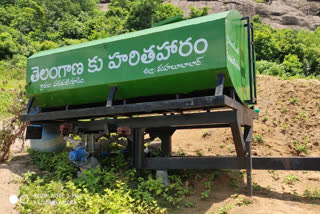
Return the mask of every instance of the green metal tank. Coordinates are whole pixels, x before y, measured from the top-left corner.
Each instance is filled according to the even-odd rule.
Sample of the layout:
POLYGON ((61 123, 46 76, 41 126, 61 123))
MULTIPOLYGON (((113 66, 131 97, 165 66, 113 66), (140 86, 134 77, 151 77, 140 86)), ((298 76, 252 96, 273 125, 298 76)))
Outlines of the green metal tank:
POLYGON ((241 20, 242 16, 236 11, 228 11, 221 13, 197 18, 126 34, 37 53, 28 59, 27 70, 27 82, 26 93, 28 97, 34 97, 34 105, 44 108, 95 103, 106 101, 111 87, 117 87, 116 100, 157 95, 182 94, 215 88, 217 74, 225 74, 224 87, 232 87, 242 103, 249 105, 250 95, 250 82, 249 76, 248 33, 245 20, 241 20))

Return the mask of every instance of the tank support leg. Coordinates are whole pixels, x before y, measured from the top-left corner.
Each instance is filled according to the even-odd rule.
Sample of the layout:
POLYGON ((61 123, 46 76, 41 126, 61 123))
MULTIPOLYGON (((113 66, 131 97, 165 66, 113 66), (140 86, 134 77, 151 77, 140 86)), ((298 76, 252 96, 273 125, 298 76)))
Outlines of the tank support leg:
POLYGON ((167 157, 171 155, 172 151, 171 141, 171 137, 175 131, 176 130, 174 128, 166 127, 163 128, 149 129, 148 131, 149 133, 153 138, 158 137, 161 139, 161 150, 163 154, 163 155, 167 157))
POLYGON ((215 96, 223 96, 224 82, 224 74, 218 74, 217 76, 217 80, 215 92, 215 96))
POLYGON ((246 149, 244 141, 244 136, 243 136, 240 124, 238 121, 236 121, 230 124, 230 125, 234 141, 236 152, 238 157, 243 157, 245 154, 246 149))
POLYGON ((244 129, 244 135, 246 147, 246 164, 247 170, 246 168, 247 180, 247 184, 248 196, 250 196, 250 198, 253 194, 252 187, 252 176, 251 178, 252 170, 252 161, 251 148, 252 130, 252 126, 245 126, 244 129))
POLYGON ((116 91, 117 91, 117 88, 116 87, 112 87, 110 90, 107 102, 106 107, 111 107, 112 106, 116 91))
POLYGON ((134 167, 137 169, 142 169, 143 165, 144 155, 144 133, 145 129, 141 128, 137 128, 133 129, 133 142, 134 152, 133 156, 134 162, 134 167))
POLYGON ((32 106, 33 105, 34 97, 31 97, 28 101, 27 105, 26 106, 24 114, 27 115, 29 113, 32 106))

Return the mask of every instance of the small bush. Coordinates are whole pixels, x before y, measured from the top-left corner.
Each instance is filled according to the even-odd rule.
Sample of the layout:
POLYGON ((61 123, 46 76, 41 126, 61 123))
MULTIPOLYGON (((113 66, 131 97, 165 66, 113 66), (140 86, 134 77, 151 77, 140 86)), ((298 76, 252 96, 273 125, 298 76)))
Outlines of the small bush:
POLYGON ((253 137, 253 142, 261 144, 265 142, 264 141, 263 136, 259 134, 255 134, 253 137))
POLYGON ((283 182, 287 184, 293 184, 295 182, 299 181, 299 180, 295 175, 291 174, 289 175, 285 177, 284 176, 283 182))

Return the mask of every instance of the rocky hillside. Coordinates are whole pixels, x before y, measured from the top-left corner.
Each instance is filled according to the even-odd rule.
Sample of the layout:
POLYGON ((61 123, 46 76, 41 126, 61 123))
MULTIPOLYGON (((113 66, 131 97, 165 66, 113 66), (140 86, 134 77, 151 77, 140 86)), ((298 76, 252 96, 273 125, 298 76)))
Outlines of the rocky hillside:
MULTIPOLYGON (((210 13, 216 13, 234 9, 240 11, 245 16, 253 17, 254 15, 258 15, 262 17, 263 22, 269 24, 273 27, 280 28, 288 28, 297 29, 314 30, 320 26, 320 1, 316 0, 235 0, 209 0, 205 1, 191 0, 165 0, 171 3, 185 11, 186 16, 190 11, 189 7, 193 6, 197 8, 206 7, 210 7, 210 13)), ((109 1, 101 1, 99 7, 103 10, 108 10, 107 6, 109 1)))
POLYGON ((256 3, 259 2, 265 2, 262 0, 222 0, 200 1, 174 0, 167 0, 170 2, 184 10, 187 15, 189 10, 188 7, 190 6, 194 6, 198 8, 207 6, 211 8, 210 13, 216 13, 228 10, 237 10, 241 12, 244 16, 251 16, 257 15, 261 16, 264 23, 267 23, 274 27, 281 28, 306 29, 313 30, 320 26, 320 1, 294 0, 267 0, 266 3, 256 3))
POLYGON ((198 8, 207 6, 211 8, 210 13, 215 13, 233 9, 241 12, 245 16, 251 16, 258 15, 262 17, 263 22, 269 24, 274 27, 281 28, 306 29, 313 30, 320 26, 320 1, 294 0, 236 0, 238 1, 230 0, 222 0, 200 1, 176 0, 167 0, 170 2, 184 10, 187 15, 189 10, 188 7, 190 6, 194 6, 198 8), (264 3, 256 3, 258 2, 266 2, 264 3))

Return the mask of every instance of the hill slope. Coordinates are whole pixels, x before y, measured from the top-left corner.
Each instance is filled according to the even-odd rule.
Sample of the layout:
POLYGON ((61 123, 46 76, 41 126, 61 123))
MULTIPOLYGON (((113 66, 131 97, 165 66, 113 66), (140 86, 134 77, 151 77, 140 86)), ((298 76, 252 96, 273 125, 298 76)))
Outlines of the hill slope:
MULTIPOLYGON (((299 79, 289 80, 280 80, 276 77, 266 76, 258 76, 258 107, 261 111, 259 120, 254 121, 254 131, 253 154, 257 156, 298 156, 320 156, 320 81, 299 79)), ((195 178, 193 183, 195 194, 186 199, 198 205, 194 208, 182 208, 175 211, 179 213, 218 213, 222 210, 230 208, 229 213, 317 213, 320 209, 320 172, 304 171, 287 171, 253 170, 254 197, 250 198, 246 197, 246 181, 245 170, 241 172, 233 171, 217 177, 212 183, 211 192, 206 200, 201 200, 199 195, 206 190, 205 183, 210 179, 210 173, 200 178, 195 178), (310 192, 318 197, 318 200, 311 200, 310 192), (243 201, 248 201, 248 205, 243 204, 243 201)), ((236 155, 230 129, 198 129, 196 130, 179 130, 173 136, 173 148, 174 152, 186 153, 190 155, 236 155)))
MULTIPOLYGON (((253 144, 253 154, 261 156, 294 156, 298 155, 305 156, 320 156, 320 80, 314 80, 295 79, 291 80, 280 80, 276 77, 259 75, 257 80, 258 105, 254 106, 261 110, 259 120, 254 120, 254 132, 253 137, 255 141, 253 144), (306 151, 297 151, 298 144, 305 145, 306 151)), ((195 150, 199 150, 206 155, 218 154, 223 155, 235 155, 231 131, 227 129, 218 129, 196 130, 191 131, 186 130, 177 131, 173 136, 173 141, 178 143, 173 145, 176 152, 180 148, 189 154, 195 154, 195 150), (206 135, 206 137, 201 136, 206 135)))
POLYGON ((228 0, 196 1, 174 0, 170 0, 174 5, 180 7, 187 14, 189 10, 188 7, 190 6, 194 6, 198 8, 207 6, 211 8, 210 13, 216 13, 225 11, 233 9, 240 11, 243 15, 252 17, 255 15, 261 16, 264 23, 269 24, 273 27, 282 28, 302 29, 306 29, 313 30, 320 26, 320 1, 294 0, 271 0, 265 1, 269 3, 255 3, 260 1, 248 0, 236 0, 238 1, 228 0))

